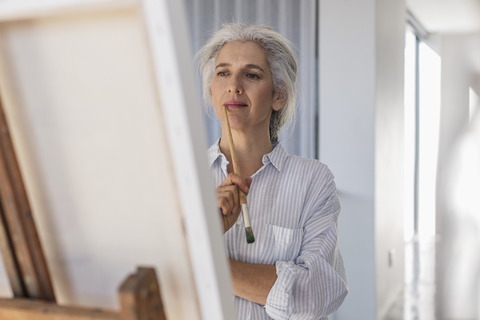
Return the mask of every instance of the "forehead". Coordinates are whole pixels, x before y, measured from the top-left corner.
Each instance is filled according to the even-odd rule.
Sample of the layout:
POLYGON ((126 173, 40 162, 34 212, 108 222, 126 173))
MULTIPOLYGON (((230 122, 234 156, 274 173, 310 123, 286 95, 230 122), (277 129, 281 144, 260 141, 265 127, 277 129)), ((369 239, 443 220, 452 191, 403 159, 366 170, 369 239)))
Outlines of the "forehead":
POLYGON ((259 45, 253 42, 246 42, 235 41, 227 43, 223 46, 218 55, 216 59, 216 65, 220 63, 226 63, 239 66, 243 65, 252 64, 258 65, 263 68, 268 68, 268 62, 263 48, 259 45))

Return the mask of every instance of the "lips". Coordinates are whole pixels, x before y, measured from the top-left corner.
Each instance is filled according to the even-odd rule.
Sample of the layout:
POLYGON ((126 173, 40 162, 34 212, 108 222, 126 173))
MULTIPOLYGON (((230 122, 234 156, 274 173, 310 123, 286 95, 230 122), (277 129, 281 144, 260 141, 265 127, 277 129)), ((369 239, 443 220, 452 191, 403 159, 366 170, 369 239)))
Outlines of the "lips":
POLYGON ((239 101, 230 101, 223 104, 228 108, 232 109, 236 108, 240 108, 247 107, 247 104, 244 103, 239 101))

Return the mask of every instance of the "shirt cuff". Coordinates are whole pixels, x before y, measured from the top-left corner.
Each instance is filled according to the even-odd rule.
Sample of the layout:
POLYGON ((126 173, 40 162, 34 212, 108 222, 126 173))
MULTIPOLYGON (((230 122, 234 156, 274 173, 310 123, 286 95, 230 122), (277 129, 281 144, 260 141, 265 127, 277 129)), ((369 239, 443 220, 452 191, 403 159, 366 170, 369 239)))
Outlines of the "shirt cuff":
POLYGON ((277 261, 276 266, 277 280, 267 296, 267 301, 265 306, 267 314, 275 320, 287 320, 293 312, 293 300, 292 289, 296 279, 297 269, 293 261, 277 261))

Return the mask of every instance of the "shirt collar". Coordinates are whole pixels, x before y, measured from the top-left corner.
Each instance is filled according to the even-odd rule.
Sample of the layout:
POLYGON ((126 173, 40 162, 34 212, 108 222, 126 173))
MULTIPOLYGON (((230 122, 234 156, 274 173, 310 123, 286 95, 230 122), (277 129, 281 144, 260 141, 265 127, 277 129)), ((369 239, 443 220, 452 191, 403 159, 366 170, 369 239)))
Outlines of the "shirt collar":
MULTIPOLYGON (((289 155, 282 145, 278 142, 272 144, 274 149, 269 153, 263 156, 262 161, 264 165, 271 163, 279 171, 281 171, 286 160, 289 155)), ((209 166, 211 167, 218 158, 221 158, 221 161, 228 165, 228 162, 225 156, 220 150, 219 145, 220 138, 208 149, 208 154, 209 166)))
POLYGON ((263 156, 262 161, 265 165, 269 163, 273 163, 271 164, 279 171, 281 171, 287 158, 289 155, 288 153, 281 144, 280 142, 275 142, 277 143, 272 143, 272 145, 274 149, 269 153, 263 156))

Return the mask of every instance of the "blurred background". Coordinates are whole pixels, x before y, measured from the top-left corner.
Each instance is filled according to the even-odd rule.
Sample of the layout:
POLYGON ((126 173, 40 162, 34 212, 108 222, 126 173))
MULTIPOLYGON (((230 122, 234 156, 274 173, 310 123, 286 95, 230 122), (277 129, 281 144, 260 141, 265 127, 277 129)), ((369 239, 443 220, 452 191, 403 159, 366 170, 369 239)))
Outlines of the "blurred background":
MULTIPOLYGON (((333 171, 341 204, 339 245, 346 265, 350 291, 343 305, 329 319, 336 320, 480 319, 480 0, 165 0, 166 3, 182 6, 188 21, 190 48, 183 50, 192 56, 223 23, 233 22, 269 25, 291 41, 299 61, 298 111, 294 123, 283 130, 280 140, 289 153, 322 161, 333 171)), ((109 251, 119 243, 115 238, 106 236, 101 223, 116 221, 115 226, 128 226, 139 221, 149 227, 150 235, 142 232, 143 240, 131 233, 131 240, 160 241, 157 225, 170 226, 158 212, 164 205, 157 196, 170 187, 160 169, 167 156, 159 142, 158 130, 162 127, 157 114, 155 89, 151 86, 149 58, 139 48, 145 45, 143 25, 139 25, 137 11, 120 9, 114 12, 106 12, 34 21, 28 19, 0 28, 1 53, 16 63, 4 64, 0 53, 0 75, 17 74, 19 79, 11 77, 27 93, 17 104, 5 93, 9 115, 13 120, 20 158, 31 181, 35 210, 46 246, 53 270, 63 270, 67 261, 71 261, 71 271, 56 274, 62 299, 88 305, 113 303, 113 295, 103 299, 99 294, 126 274, 131 261, 158 256, 132 246, 114 255, 109 251), (89 255, 98 249, 108 251, 114 272, 102 267, 101 260, 89 255), (95 82, 90 76, 99 60, 108 72, 95 82), (78 59, 93 69, 79 68, 78 59), (104 103, 96 94, 114 99, 104 103), (75 294, 78 288, 87 292, 85 296, 75 294)), ((220 126, 214 115, 204 113, 208 145, 220 137, 220 126)), ((10 289, 4 271, 0 270, 0 289, 10 289)), ((196 75, 198 91, 192 94, 201 102, 200 78, 196 75)), ((14 92, 5 83, 1 81, 3 92, 14 92)), ((70 1, 82 5, 91 1, 70 1)), ((173 246, 165 246, 165 250, 175 250, 173 246)), ((177 288, 172 277, 171 288, 177 288)))
MULTIPOLYGON (((480 319, 478 286, 478 217, 480 213, 475 202, 480 194, 478 169, 480 165, 478 131, 472 121, 478 108, 480 89, 480 0, 475 0, 216 0, 185 0, 193 55, 223 23, 233 22, 270 25, 293 43, 300 65, 298 112, 294 125, 283 131, 280 141, 290 153, 317 159, 327 164, 334 172, 343 209, 340 224, 340 245, 347 268, 350 292, 345 302, 332 319, 480 319)), ((220 127, 215 118, 206 114, 208 142, 213 143, 220 135, 220 127)))

